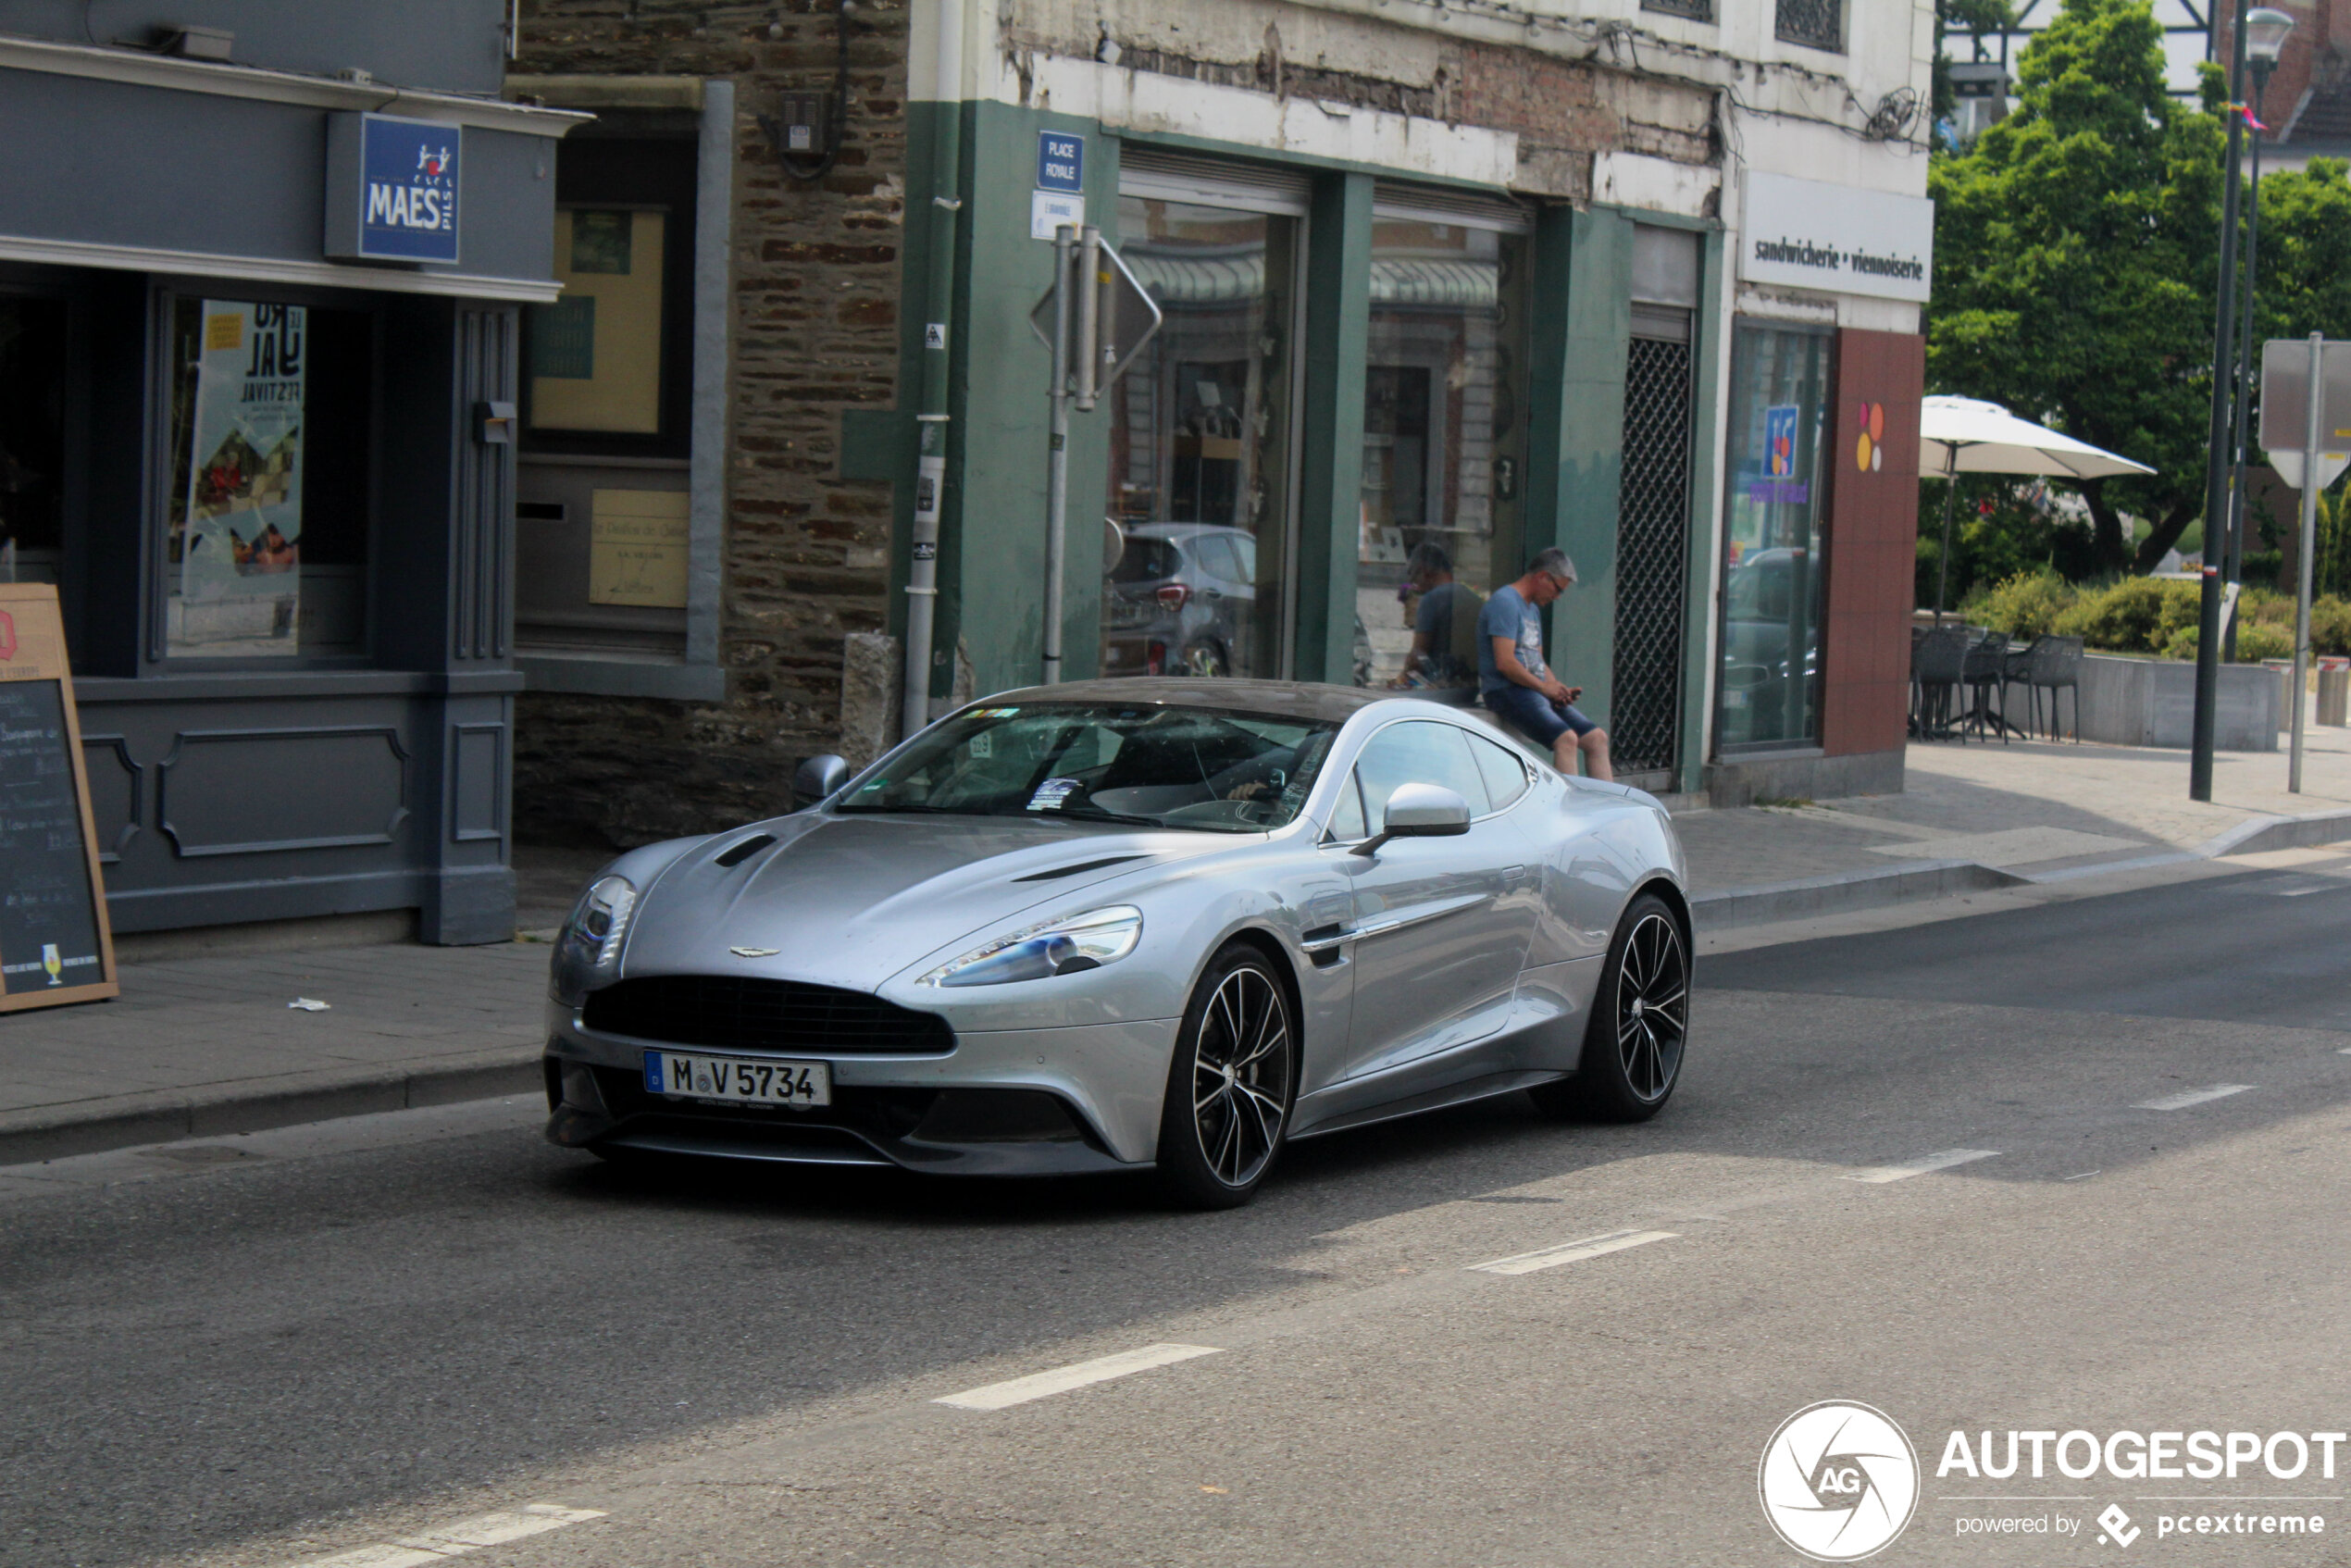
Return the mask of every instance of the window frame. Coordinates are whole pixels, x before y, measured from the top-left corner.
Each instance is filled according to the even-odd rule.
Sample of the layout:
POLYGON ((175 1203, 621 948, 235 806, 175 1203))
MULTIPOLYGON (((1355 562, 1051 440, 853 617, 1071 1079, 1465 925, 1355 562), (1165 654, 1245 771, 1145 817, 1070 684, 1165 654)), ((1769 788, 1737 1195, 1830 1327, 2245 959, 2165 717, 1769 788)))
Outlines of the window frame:
MULTIPOLYGON (((690 134, 623 126, 611 135, 576 135, 555 148, 556 210, 657 211, 664 214, 661 345, 659 355, 658 429, 652 433, 537 429, 532 425, 534 376, 531 371, 533 308, 522 310, 519 355, 517 454, 564 457, 684 460, 690 457, 694 371, 695 232, 699 213, 700 177, 697 143, 690 134), (567 184, 563 152, 573 145, 590 158, 599 147, 682 149, 682 168, 651 174, 640 169, 616 182, 628 193, 607 198, 577 196, 578 183, 567 184)), ((609 170, 579 170, 569 178, 582 183, 609 170)))

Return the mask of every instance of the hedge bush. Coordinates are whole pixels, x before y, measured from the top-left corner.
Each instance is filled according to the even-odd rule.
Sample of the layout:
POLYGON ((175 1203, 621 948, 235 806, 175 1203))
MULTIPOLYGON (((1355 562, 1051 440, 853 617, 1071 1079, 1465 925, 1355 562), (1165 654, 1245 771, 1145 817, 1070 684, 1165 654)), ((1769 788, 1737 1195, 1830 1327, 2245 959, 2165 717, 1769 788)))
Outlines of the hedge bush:
MULTIPOLYGON (((2130 577, 2103 586, 2075 587, 2055 572, 2046 569, 2012 574, 1961 607, 1968 621, 1997 628, 2021 641, 2050 633, 2082 637, 2090 651, 2193 658, 2200 616, 2200 583, 2185 580, 2130 577)), ((2291 596, 2263 588, 2247 588, 2241 599, 2236 656, 2241 663, 2292 656, 2295 602, 2291 596)), ((2310 628, 2314 653, 2351 655, 2351 602, 2330 596, 2314 601, 2310 628)))

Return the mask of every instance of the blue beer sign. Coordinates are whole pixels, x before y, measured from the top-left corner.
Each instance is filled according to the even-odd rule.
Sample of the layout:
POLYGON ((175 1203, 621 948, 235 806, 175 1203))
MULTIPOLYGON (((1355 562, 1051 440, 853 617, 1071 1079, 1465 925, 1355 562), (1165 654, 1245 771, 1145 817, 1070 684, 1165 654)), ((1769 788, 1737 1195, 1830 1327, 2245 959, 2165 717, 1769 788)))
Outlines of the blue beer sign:
POLYGON ((327 255, 360 259, 438 263, 456 263, 460 249, 460 180, 463 154, 462 127, 374 114, 346 114, 331 117, 330 138, 327 255))

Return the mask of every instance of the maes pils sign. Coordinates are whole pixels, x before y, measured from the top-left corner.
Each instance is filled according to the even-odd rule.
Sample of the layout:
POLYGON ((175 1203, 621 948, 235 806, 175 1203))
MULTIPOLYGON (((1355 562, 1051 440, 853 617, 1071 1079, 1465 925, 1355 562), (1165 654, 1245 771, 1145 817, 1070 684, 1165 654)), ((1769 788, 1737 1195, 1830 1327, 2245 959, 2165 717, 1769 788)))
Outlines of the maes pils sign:
POLYGON ((463 131, 458 126, 372 114, 330 115, 324 251, 330 256, 387 261, 455 263, 459 258, 463 131))

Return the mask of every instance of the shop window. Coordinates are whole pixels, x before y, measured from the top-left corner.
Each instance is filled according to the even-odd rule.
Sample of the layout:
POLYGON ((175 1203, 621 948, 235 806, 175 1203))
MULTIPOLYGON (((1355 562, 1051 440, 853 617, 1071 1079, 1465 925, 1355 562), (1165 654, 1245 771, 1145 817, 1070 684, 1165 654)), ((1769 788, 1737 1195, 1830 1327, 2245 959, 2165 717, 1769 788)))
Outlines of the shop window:
POLYGON ((1460 687, 1474 681, 1474 623, 1477 600, 1520 572, 1518 499, 1524 459, 1523 401, 1525 236, 1455 218, 1409 216, 1383 204, 1375 216, 1358 545, 1358 612, 1369 654, 1359 646, 1358 680, 1460 687), (1424 546, 1424 561, 1444 560, 1458 587, 1444 591, 1439 615, 1423 615, 1410 564, 1424 546), (1415 634, 1424 622, 1437 627, 1415 658, 1415 634))
POLYGON ((0 293, 0 580, 56 582, 63 532, 67 359, 67 306, 62 300, 0 293))
POLYGON ((695 143, 682 136, 573 138, 558 150, 554 276, 564 285, 558 300, 526 311, 524 427, 517 503, 517 639, 527 647, 675 653, 684 645, 690 527, 687 463, 690 451, 695 143))
POLYGON ((1719 728, 1721 750, 1817 744, 1820 699, 1820 616, 1828 543, 1822 532, 1819 458, 1826 427, 1830 335, 1826 332, 1742 324, 1734 333, 1719 728))
POLYGON ((1290 370, 1300 222, 1294 217, 1127 194, 1119 205, 1121 253, 1166 316, 1163 327, 1109 394, 1110 451, 1101 671, 1110 676, 1175 673, 1264 678, 1282 674, 1282 634, 1290 589, 1287 554, 1294 385, 1290 370))
POLYGON ((368 313, 268 302, 178 298, 169 317, 167 492, 167 652, 173 659, 362 654, 366 650, 374 324, 368 313))

